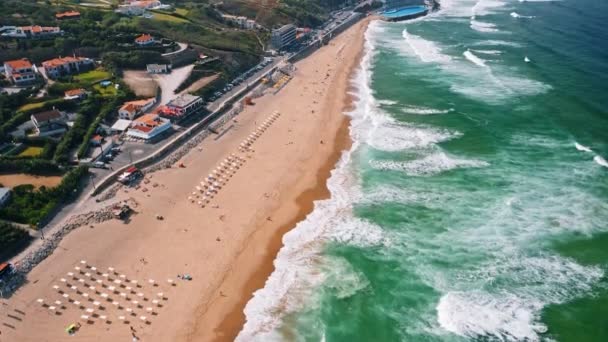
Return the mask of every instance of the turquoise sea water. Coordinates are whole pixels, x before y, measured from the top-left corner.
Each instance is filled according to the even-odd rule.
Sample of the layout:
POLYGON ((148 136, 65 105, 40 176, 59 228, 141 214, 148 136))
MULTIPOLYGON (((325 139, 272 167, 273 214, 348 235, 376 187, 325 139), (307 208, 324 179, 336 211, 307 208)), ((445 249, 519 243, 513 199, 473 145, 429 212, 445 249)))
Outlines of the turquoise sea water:
POLYGON ((247 322, 238 340, 284 341, 608 341, 608 85, 608 2, 589 0, 537 1, 442 1, 443 10, 425 18, 405 23, 373 22, 368 29, 365 56, 356 79, 358 103, 351 115, 354 146, 342 159, 328 182, 333 198, 316 203, 315 211, 284 238, 285 245, 275 262, 277 269, 246 307, 247 322))

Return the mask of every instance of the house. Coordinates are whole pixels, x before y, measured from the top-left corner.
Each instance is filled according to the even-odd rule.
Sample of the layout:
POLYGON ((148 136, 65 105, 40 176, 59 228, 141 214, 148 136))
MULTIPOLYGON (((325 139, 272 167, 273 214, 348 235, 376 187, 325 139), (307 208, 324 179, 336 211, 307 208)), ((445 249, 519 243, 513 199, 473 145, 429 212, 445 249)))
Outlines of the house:
POLYGON ((61 57, 50 60, 44 61, 42 64, 45 70, 46 74, 48 78, 55 79, 62 76, 79 73, 90 70, 94 67, 94 62, 92 59, 81 57, 61 57))
POLYGON ((169 65, 165 64, 147 64, 146 66, 147 72, 151 74, 155 74, 168 73, 170 70, 169 65))
POLYGON ((123 5, 119 5, 115 12, 131 16, 140 15, 144 14, 146 10, 151 9, 155 9, 166 8, 169 6, 163 5, 159 0, 142 0, 140 1, 129 1, 123 5))
POLYGON ((156 137, 160 134, 168 130, 172 127, 170 120, 162 118, 156 114, 145 114, 132 122, 131 127, 127 132, 127 136, 132 138, 144 140, 149 141, 156 137))
POLYGON ((67 12, 58 13, 55 15, 57 20, 80 19, 80 12, 74 11, 65 11, 67 12))
POLYGON ((2 207, 9 201, 11 193, 11 189, 6 187, 0 187, 0 208, 2 207))
POLYGON ((291 24, 287 24, 277 29, 272 30, 271 37, 271 44, 276 50, 280 50, 288 46, 294 42, 296 38, 296 30, 295 26, 291 24))
POLYGON ((86 90, 82 88, 77 88, 79 89, 74 89, 68 90, 64 92, 64 99, 67 100, 81 100, 85 98, 86 98, 87 94, 86 90))
POLYGON ((139 45, 140 46, 147 46, 155 43, 155 41, 154 39, 151 35, 147 34, 142 34, 142 35, 137 37, 135 40, 135 44, 139 45))
POLYGON ((65 118, 63 114, 57 110, 52 110, 50 111, 42 112, 34 114, 30 117, 35 129, 35 136, 39 137, 57 135, 66 132, 68 127, 65 121, 65 118))
POLYGON ((234 23, 234 24, 240 28, 251 30, 260 28, 260 25, 255 22, 255 20, 249 19, 247 17, 241 16, 237 16, 225 14, 222 14, 222 18, 226 21, 234 23))
POLYGON ((32 64, 29 60, 24 58, 24 59, 15 60, 9 61, 4 62, 4 72, 6 76, 11 82, 17 86, 27 86, 37 82, 37 77, 38 71, 35 65, 32 64))
POLYGON ((94 136, 93 136, 90 141, 91 146, 101 146, 101 145, 104 141, 105 140, 104 137, 98 134, 94 136))
POLYGON ((131 126, 132 122, 131 120, 122 119, 118 119, 112 126, 111 129, 112 133, 116 132, 117 133, 122 133, 128 129, 131 126))
POLYGON ((177 120, 185 117, 202 109, 203 105, 203 100, 200 96, 196 96, 189 94, 183 94, 168 102, 166 105, 159 109, 159 115, 169 118, 173 120, 177 120))
POLYGON ((150 98, 146 99, 126 102, 121 107, 118 112, 120 119, 131 120, 150 109, 156 102, 156 98, 150 98))
POLYGON ((28 26, 16 27, 12 30, 2 34, 2 36, 13 38, 46 38, 64 34, 64 32, 58 27, 45 27, 37 25, 35 26, 28 26))

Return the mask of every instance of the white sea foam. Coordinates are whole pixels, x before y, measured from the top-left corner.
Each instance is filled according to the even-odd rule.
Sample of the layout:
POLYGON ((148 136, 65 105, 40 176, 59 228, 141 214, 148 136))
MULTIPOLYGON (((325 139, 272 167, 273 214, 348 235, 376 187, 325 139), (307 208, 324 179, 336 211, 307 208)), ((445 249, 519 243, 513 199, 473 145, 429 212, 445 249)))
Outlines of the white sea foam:
POLYGON ((431 175, 458 168, 473 168, 484 167, 489 165, 487 162, 478 160, 473 160, 454 157, 448 155, 444 152, 439 151, 415 160, 401 162, 389 160, 371 160, 370 165, 374 168, 380 170, 402 171, 411 176, 422 176, 431 175))
POLYGON ((540 324, 534 324, 535 317, 533 313, 541 309, 543 304, 537 300, 527 301, 510 294, 505 294, 501 296, 494 296, 482 291, 475 292, 450 292, 441 297, 437 308, 439 324, 446 330, 461 336, 471 338, 490 335, 497 337, 504 341, 538 341, 538 332, 542 332, 547 329, 540 324))
MULTIPOLYGON (((501 103, 514 97, 539 94, 548 91, 551 87, 541 82, 513 75, 512 69, 504 68, 498 64, 491 67, 482 59, 470 52, 464 54, 467 62, 453 58, 442 51, 442 47, 438 43, 428 40, 404 30, 402 35, 407 45, 391 44, 385 47, 395 49, 401 54, 408 57, 415 57, 424 63, 436 64, 439 69, 446 74, 439 77, 435 76, 429 79, 434 82, 447 83, 453 91, 477 100, 490 103, 501 103)), ((495 44, 509 44, 508 42, 496 41, 486 41, 486 45, 495 44)))
POLYGON ((450 112, 454 110, 453 108, 447 109, 438 109, 420 106, 406 106, 402 108, 403 112, 408 114, 427 115, 445 114, 450 112))
POLYGON ((512 12, 511 11, 510 16, 514 18, 531 19, 535 17, 533 16, 525 16, 521 15, 516 12, 512 12))
POLYGON ((591 291, 591 285, 601 279, 605 275, 601 268, 583 266, 562 257, 548 255, 533 257, 507 256, 503 255, 504 259, 478 268, 477 273, 459 274, 459 281, 447 281, 448 286, 465 281, 464 287, 471 288, 483 287, 485 283, 493 283, 504 275, 508 275, 509 279, 508 290, 502 290, 499 285, 493 292, 481 290, 446 290, 437 306, 437 318, 441 327, 455 334, 470 338, 477 338, 481 336, 489 336, 501 341, 539 341, 541 333, 545 332, 547 328, 539 320, 539 314, 543 307, 550 303, 562 303, 581 293, 591 291), (485 282, 475 285, 468 282, 481 280, 485 282))
POLYGON ((423 148, 458 137, 462 134, 442 129, 409 125, 387 121, 370 130, 368 137, 365 142, 376 149, 386 151, 397 151, 416 148, 423 148))
POLYGON ((579 142, 575 142, 575 147, 578 151, 589 152, 594 152, 588 147, 583 145, 578 143, 579 142))
POLYGON ((482 59, 473 54, 470 50, 466 50, 463 54, 467 60, 471 61, 473 63, 478 66, 482 67, 486 67, 485 61, 482 59))
POLYGON ((449 63, 452 59, 449 55, 443 54, 438 46, 431 41, 425 40, 418 36, 408 33, 406 29, 402 33, 403 37, 415 54, 419 57, 421 61, 429 63, 431 62, 442 63, 449 63))
POLYGON ((596 155, 593 160, 599 165, 608 168, 608 161, 601 156, 597 155, 596 155))
POLYGON ((492 55, 499 55, 503 53, 502 51, 498 50, 486 50, 474 49, 476 50, 471 49, 471 51, 472 51, 483 54, 492 55))
POLYGON ((517 47, 521 47, 520 43, 506 41, 502 40, 484 40, 475 43, 472 45, 479 46, 502 46, 517 47))
POLYGON ((479 32, 487 32, 485 33, 492 32, 499 32, 499 31, 494 24, 475 20, 471 20, 470 23, 470 27, 475 30, 479 32))
POLYGON ((382 100, 377 100, 377 103, 380 105, 382 105, 389 106, 395 105, 399 102, 395 101, 386 99, 382 100))
MULTIPOLYGON (((387 239, 382 236, 380 229, 372 224, 353 218, 352 205, 358 196, 358 188, 348 167, 352 151, 359 146, 358 137, 366 136, 360 131, 376 124, 374 120, 383 121, 375 117, 380 115, 373 111, 377 107, 369 85, 370 79, 369 70, 374 53, 373 42, 378 31, 382 29, 372 22, 366 34, 365 53, 362 62, 362 68, 356 75, 354 84, 359 88, 351 123, 351 135, 354 141, 350 152, 345 152, 327 183, 331 195, 331 199, 315 202, 314 211, 283 237, 283 245, 274 262, 275 269, 266 282, 264 288, 256 291, 244 310, 246 322, 242 330, 237 337, 236 341, 273 341, 284 339, 275 329, 281 325, 282 317, 303 307, 313 305, 316 297, 314 289, 326 281, 331 287, 331 266, 327 258, 320 255, 324 244, 331 241, 356 245, 367 246, 385 243, 387 239)), ((365 278, 358 274, 346 276, 344 271, 336 278, 345 277, 351 279, 350 283, 336 287, 339 296, 348 296, 367 286, 365 278)))

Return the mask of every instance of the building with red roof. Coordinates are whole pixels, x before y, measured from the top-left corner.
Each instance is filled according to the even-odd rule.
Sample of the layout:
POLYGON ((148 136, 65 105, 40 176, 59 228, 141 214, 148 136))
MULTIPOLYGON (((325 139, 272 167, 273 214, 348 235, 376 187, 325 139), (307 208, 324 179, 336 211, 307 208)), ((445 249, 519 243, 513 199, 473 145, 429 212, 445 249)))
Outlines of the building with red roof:
POLYGON ((31 63, 28 59, 25 58, 17 60, 13 60, 4 62, 4 70, 6 78, 10 80, 14 84, 17 86, 27 86, 37 82, 38 78, 37 79, 38 71, 36 66, 31 63))
POLYGON ((118 112, 120 119, 133 120, 134 118, 150 109, 156 102, 156 98, 149 98, 147 99, 125 102, 118 112))
POLYGON ((142 34, 135 39, 135 42, 137 45, 144 46, 150 45, 155 43, 155 39, 149 34, 142 34))
POLYGON ((63 34, 64 32, 58 27, 48 27, 36 25, 32 26, 25 26, 17 27, 13 30, 2 34, 2 36, 13 38, 47 38, 63 34))
POLYGON ((64 99, 69 100, 79 100, 84 99, 87 95, 87 94, 86 90, 82 88, 77 88, 79 89, 74 89, 68 90, 64 92, 64 99))
POLYGON ((131 127, 127 132, 127 136, 137 139, 148 141, 152 140, 160 134, 166 131, 172 127, 170 120, 162 118, 156 114, 146 114, 132 122, 131 127))
POLYGON ((55 79, 59 77, 82 72, 90 70, 94 67, 94 63, 92 59, 81 57, 62 57, 44 61, 42 64, 48 78, 55 79))

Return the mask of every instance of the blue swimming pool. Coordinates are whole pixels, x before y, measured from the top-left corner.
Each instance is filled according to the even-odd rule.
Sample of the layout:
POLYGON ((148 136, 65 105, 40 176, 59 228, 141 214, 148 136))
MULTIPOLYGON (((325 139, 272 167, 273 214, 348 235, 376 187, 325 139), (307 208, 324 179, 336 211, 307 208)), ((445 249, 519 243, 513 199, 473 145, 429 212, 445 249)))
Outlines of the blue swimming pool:
POLYGON ((411 6, 407 7, 399 8, 389 10, 384 12, 382 12, 382 16, 387 20, 401 20, 415 18, 427 14, 428 10, 425 6, 411 6))

